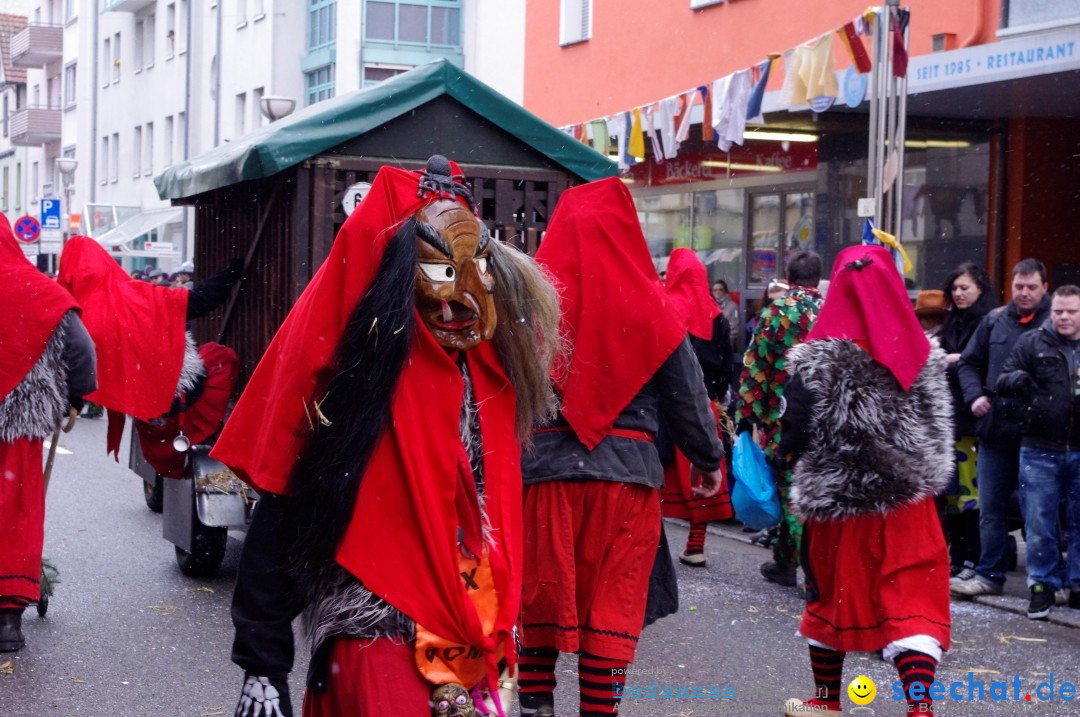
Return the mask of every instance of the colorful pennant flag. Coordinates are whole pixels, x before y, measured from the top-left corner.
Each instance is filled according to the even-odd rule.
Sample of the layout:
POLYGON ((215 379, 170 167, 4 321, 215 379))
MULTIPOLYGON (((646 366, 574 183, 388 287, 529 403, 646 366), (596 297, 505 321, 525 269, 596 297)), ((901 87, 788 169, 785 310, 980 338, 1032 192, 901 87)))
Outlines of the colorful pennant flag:
POLYGON ((859 73, 868 73, 871 69, 871 61, 867 53, 864 45, 855 28, 854 22, 848 22, 837 30, 837 34, 840 38, 859 73))

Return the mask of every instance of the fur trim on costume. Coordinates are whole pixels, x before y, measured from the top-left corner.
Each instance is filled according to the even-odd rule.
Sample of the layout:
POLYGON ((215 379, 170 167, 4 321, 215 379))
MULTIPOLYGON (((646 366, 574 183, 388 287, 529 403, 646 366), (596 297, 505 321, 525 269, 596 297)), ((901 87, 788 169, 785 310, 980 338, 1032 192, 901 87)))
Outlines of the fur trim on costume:
POLYGON ((337 565, 333 574, 318 593, 318 598, 310 602, 303 612, 303 626, 313 654, 327 638, 342 636, 365 638, 383 637, 402 642, 409 642, 415 639, 415 622, 370 591, 350 573, 337 565))
POLYGON ((21 381, 0 403, 0 442, 9 443, 21 438, 43 439, 51 435, 64 419, 68 404, 66 383, 67 370, 63 360, 63 350, 69 313, 65 315, 49 339, 41 357, 21 381))
POLYGON ((198 352, 196 343, 191 333, 187 332, 186 337, 184 358, 175 395, 179 397, 196 387, 200 381, 206 377, 207 373, 204 363, 198 352))
POLYGON ((948 485, 955 461, 951 396, 945 374, 945 355, 935 339, 931 339, 931 354, 909 391, 903 392, 894 376, 851 341, 830 339, 804 343, 788 351, 789 374, 798 374, 815 399, 809 446, 794 468, 793 505, 800 515, 818 520, 832 520, 888 511, 935 495, 948 485))

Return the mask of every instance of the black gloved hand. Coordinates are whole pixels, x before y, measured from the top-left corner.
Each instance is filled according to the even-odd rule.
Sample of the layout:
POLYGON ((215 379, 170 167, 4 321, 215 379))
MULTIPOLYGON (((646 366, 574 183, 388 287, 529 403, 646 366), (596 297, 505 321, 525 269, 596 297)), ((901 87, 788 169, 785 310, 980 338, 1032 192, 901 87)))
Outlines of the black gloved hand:
POLYGON ((292 712, 287 679, 281 678, 251 675, 246 673, 241 696, 233 717, 292 717, 292 712))
POLYGON ((1035 394, 1037 386, 1033 378, 1026 371, 1019 370, 1000 375, 997 386, 997 392, 1002 395, 1023 398, 1029 398, 1035 394))

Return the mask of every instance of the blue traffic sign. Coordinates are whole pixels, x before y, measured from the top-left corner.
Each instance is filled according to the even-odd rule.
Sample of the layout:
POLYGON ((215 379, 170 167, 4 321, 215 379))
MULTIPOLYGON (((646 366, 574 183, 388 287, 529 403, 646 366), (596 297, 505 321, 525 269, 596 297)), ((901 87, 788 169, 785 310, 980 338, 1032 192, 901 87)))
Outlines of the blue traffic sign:
POLYGON ((37 219, 29 215, 26 215, 16 220, 14 227, 14 232, 17 238, 26 243, 31 243, 35 242, 39 239, 41 231, 41 225, 37 219))
POLYGON ((41 220, 40 218, 41 228, 47 230, 61 230, 61 201, 57 198, 43 198, 40 200, 41 220))

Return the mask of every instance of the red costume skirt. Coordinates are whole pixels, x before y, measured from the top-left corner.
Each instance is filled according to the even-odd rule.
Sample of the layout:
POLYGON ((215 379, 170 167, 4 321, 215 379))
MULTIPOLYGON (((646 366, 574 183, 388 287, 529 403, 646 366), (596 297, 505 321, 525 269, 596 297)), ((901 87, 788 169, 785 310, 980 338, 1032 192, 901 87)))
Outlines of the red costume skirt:
POLYGON ((420 674, 415 661, 415 648, 412 643, 400 644, 384 638, 373 639, 335 638, 330 661, 332 668, 327 692, 306 691, 303 703, 303 717, 380 717, 387 714, 412 715, 431 715, 430 699, 433 688, 420 674))
POLYGON ((867 652, 879 650, 894 641, 921 633, 936 639, 946 651, 950 642, 949 558, 933 498, 926 499, 886 513, 832 521, 809 520, 805 523, 803 542, 808 584, 817 586, 818 600, 807 603, 799 629, 800 634, 843 652, 867 652))
POLYGON ((664 469, 665 484, 660 493, 662 504, 662 513, 664 517, 686 520, 693 524, 727 520, 734 516, 726 481, 727 474, 726 467, 722 465, 724 476, 720 491, 712 498, 697 498, 693 496, 690 478, 690 462, 676 447, 675 452, 675 461, 664 469))
POLYGON ((42 455, 43 439, 20 439, 12 443, 0 443, 0 609, 22 608, 39 598, 42 553, 44 534, 45 498, 42 455))
POLYGON ((554 481, 524 486, 524 584, 521 613, 521 641, 525 647, 553 647, 563 652, 583 651, 599 656, 632 662, 642 628, 650 575, 659 540, 661 518, 658 492, 648 486, 602 480, 554 481))

